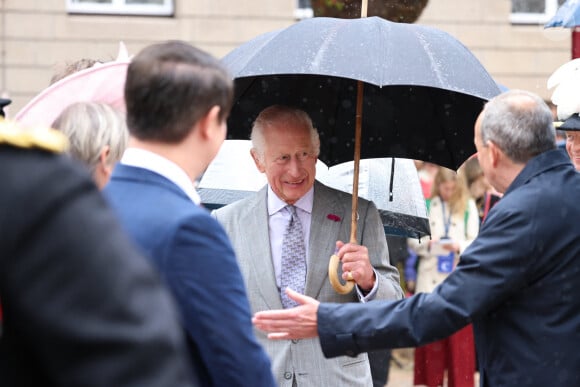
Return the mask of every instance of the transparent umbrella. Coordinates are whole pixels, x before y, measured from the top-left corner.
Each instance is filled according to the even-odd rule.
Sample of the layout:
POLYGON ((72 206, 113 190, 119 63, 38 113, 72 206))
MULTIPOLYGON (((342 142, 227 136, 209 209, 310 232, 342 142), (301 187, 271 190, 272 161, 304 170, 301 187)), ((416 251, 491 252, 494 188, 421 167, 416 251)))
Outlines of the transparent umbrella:
MULTIPOLYGON (((416 169, 412 160, 384 158, 386 159, 366 159, 360 161, 359 184, 359 196, 374 202, 378 209, 385 229, 385 234, 418 238, 431 233, 425 203, 416 169)), ((197 188, 203 203, 208 209, 215 209, 249 196, 261 189, 267 182, 265 175, 258 171, 250 155, 251 144, 250 140, 226 140, 215 159, 210 164, 200 179, 197 188)), ((318 160, 316 167, 316 175, 318 180, 329 186, 349 193, 352 192, 354 167, 352 161, 328 168, 322 161, 318 160)))

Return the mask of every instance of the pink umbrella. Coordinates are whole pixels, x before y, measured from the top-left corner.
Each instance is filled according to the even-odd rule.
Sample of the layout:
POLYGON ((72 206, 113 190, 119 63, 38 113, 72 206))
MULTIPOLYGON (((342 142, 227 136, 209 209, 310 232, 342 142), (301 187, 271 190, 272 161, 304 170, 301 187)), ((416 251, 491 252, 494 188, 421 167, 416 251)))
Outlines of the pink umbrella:
POLYGON ((23 108, 17 113, 14 119, 27 126, 50 126, 62 111, 71 104, 78 102, 100 102, 107 103, 120 110, 125 112, 124 93, 124 87, 129 58, 121 60, 117 60, 101 64, 97 64, 92 67, 74 73, 62 79, 45 89, 35 97, 23 108))

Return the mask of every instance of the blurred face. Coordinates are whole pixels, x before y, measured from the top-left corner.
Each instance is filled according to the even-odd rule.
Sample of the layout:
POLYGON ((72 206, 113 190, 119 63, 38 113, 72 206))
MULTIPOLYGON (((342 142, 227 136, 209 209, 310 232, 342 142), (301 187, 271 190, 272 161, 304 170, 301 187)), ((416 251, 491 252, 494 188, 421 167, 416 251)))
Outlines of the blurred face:
POLYGON ((566 149, 570 158, 576 169, 580 171, 580 131, 566 131, 566 149))
POLYGON ((456 182, 454 181, 447 181, 440 183, 438 187, 440 196, 443 201, 448 201, 451 199, 456 187, 456 182))
POLYGON ((478 178, 470 185, 469 190, 472 197, 476 199, 479 198, 483 197, 487 189, 487 184, 484 176, 482 176, 478 178))
POLYGON ((260 172, 265 173, 269 184, 276 195, 289 204, 293 204, 304 195, 314 184, 316 168, 316 156, 308 128, 305 128, 293 123, 282 123, 264 132, 265 147, 263 160, 261 160, 253 153, 254 159, 260 172))

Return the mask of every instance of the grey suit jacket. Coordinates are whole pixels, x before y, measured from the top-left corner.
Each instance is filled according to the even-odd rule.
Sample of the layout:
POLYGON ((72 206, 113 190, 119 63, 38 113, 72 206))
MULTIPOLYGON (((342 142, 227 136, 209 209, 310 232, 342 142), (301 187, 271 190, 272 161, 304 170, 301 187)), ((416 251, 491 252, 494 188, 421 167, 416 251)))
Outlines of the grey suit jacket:
MULTIPOLYGON (((276 283, 270 248, 267 206, 267 185, 253 196, 217 210, 213 214, 226 230, 233 244, 245 282, 253 313, 264 310, 283 309, 276 283)), ((283 341, 269 341, 264 333, 256 331, 257 336, 272 360, 273 373, 280 386, 291 386, 294 376, 299 386, 373 386, 367 355, 363 354, 355 357, 324 358, 318 339, 283 341)), ((350 239, 351 207, 352 196, 316 182, 314 188, 314 195, 309 246, 308 268, 305 289, 305 294, 324 302, 359 302, 355 291, 346 295, 339 295, 332 288, 328 279, 328 261, 334 251, 337 239, 346 242, 350 239), (341 218, 337 221, 328 218, 329 213, 341 218)), ((357 241, 367 247, 372 264, 379 274, 376 299, 399 299, 404 296, 400 287, 398 271, 390 265, 387 244, 378 211, 372 202, 360 198, 358 206, 359 219, 357 229, 357 241)))

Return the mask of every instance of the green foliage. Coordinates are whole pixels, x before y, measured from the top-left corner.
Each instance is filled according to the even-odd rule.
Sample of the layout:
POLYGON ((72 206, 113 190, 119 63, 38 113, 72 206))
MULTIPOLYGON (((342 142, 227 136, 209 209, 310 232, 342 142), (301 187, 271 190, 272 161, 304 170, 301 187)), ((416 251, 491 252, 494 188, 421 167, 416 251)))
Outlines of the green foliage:
MULTIPOLYGON (((368 7, 367 16, 378 16, 391 21, 407 23, 413 23, 418 19, 429 0, 368 0, 368 7)), ((362 0, 311 0, 311 4, 313 11, 315 17, 321 16, 352 19, 361 17, 361 6, 362 0)))

